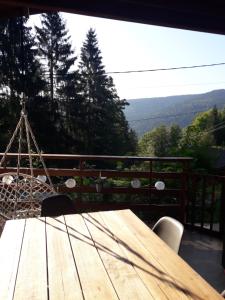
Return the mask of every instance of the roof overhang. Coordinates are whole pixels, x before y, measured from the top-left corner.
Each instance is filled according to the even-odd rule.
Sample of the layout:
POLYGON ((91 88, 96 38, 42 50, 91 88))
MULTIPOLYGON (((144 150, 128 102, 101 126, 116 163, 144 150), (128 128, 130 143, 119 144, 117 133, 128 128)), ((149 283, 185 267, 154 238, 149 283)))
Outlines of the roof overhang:
POLYGON ((59 1, 51 0, 0 0, 0 16, 1 18, 13 16, 26 15, 29 7, 29 14, 39 13, 47 11, 60 11, 86 15, 142 23, 169 27, 199 31, 212 33, 225 34, 225 0, 187 0, 183 1, 179 0, 57 0, 59 1))

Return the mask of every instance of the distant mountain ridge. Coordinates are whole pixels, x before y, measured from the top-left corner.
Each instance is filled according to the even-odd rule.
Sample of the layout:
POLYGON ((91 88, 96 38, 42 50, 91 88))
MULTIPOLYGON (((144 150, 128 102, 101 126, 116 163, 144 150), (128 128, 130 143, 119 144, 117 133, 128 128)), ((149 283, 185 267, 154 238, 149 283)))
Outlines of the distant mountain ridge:
POLYGON ((126 107, 125 112, 126 117, 129 122, 130 126, 134 129, 139 136, 150 130, 163 124, 168 126, 175 123, 180 125, 181 127, 185 127, 190 124, 195 116, 200 112, 206 111, 211 109, 215 104, 219 110, 225 106, 225 88, 220 90, 216 90, 202 94, 183 95, 154 98, 149 98, 131 99, 127 100, 130 105, 126 107))

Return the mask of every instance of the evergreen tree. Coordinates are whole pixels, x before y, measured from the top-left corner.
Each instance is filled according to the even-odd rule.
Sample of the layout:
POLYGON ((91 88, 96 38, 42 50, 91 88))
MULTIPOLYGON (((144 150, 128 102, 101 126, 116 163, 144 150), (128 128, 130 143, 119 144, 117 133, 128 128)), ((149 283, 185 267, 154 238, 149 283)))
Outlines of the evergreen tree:
POLYGON ((107 76, 105 69, 102 63, 102 58, 95 31, 91 28, 87 34, 86 39, 81 49, 81 61, 79 65, 81 78, 81 85, 83 101, 82 102, 82 115, 84 119, 84 124, 86 128, 85 135, 85 142, 84 149, 85 153, 94 154, 123 154, 127 152, 134 152, 136 139, 135 141, 134 133, 130 130, 124 115, 123 110, 127 102, 119 98, 111 77, 107 76))
POLYGON ((40 65, 36 57, 37 52, 35 48, 36 45, 33 37, 31 33, 31 28, 25 26, 27 18, 23 17, 19 17, 0 21, 0 70, 1 86, 6 92, 7 90, 11 98, 20 96, 23 91, 27 97, 33 97, 39 94, 40 91, 44 88, 45 82, 41 78, 41 72, 40 65))
POLYGON ((0 131, 6 133, 1 144, 3 149, 9 138, 10 133, 12 132, 18 119, 20 110, 20 102, 23 91, 26 99, 35 99, 45 87, 45 82, 41 77, 41 70, 40 65, 36 57, 35 43, 34 38, 31 33, 31 28, 25 26, 28 18, 22 17, 7 19, 1 20, 0 25, 0 67, 1 111, 2 113, 0 117, 5 119, 1 124, 0 131))
POLYGON ((179 148, 179 144, 182 136, 182 131, 179 125, 175 124, 172 124, 169 131, 169 142, 170 150, 170 154, 176 153, 178 148, 179 148))
POLYGON ((48 95, 50 98, 50 114, 51 118, 49 122, 54 125, 55 134, 50 135, 52 136, 51 144, 58 148, 58 152, 69 152, 76 151, 77 147, 73 148, 76 143, 75 138, 78 131, 77 120, 75 117, 77 113, 76 108, 79 103, 78 88, 78 71, 71 71, 71 67, 74 65, 76 58, 74 54, 67 29, 64 21, 61 17, 59 13, 47 13, 42 15, 42 20, 41 27, 36 27, 37 39, 39 46, 39 57, 44 60, 42 64, 46 74, 46 79, 49 80, 48 95))
POLYGON ((42 15, 42 20, 41 27, 36 27, 37 36, 37 40, 39 44, 39 55, 41 59, 46 62, 45 66, 45 70, 49 79, 49 89, 51 101, 53 102, 55 94, 57 91, 62 89, 66 85, 68 73, 71 67, 74 63, 76 59, 74 55, 70 41, 70 37, 68 34, 65 23, 58 12, 54 13, 46 13, 42 15))
MULTIPOLYGON (((222 120, 221 113, 219 113, 219 112, 216 105, 215 105, 212 110, 211 112, 212 118, 212 128, 215 129, 219 127, 218 124, 221 123, 222 120)), ((214 137, 216 145, 221 145, 224 139, 223 136, 223 134, 220 134, 224 132, 225 131, 216 129, 218 130, 214 131, 214 137)))

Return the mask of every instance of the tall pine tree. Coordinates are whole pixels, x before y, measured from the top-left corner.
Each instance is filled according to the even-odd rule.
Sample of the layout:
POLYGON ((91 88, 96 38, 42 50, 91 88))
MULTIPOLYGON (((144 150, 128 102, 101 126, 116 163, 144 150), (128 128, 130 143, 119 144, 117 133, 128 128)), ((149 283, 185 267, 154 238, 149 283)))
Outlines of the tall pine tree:
MULTIPOLYGON (((55 127, 55 134, 53 134, 51 144, 58 148, 58 152, 68 152, 75 151, 74 142, 75 133, 76 126, 73 113, 73 109, 76 104, 75 101, 76 100, 78 75, 77 71, 71 71, 71 67, 75 64, 76 58, 70 41, 70 37, 66 28, 66 25, 59 13, 47 13, 42 15, 41 27, 36 27, 38 46, 39 44, 39 56, 42 60, 42 64, 46 74, 46 79, 49 83, 48 88, 48 95, 50 99, 50 112, 51 116, 50 123, 53 123, 55 127), (60 150, 58 144, 60 140, 60 150)), ((51 150, 55 152, 56 148, 51 150)))
POLYGON ((81 78, 81 84, 83 101, 82 105, 83 109, 83 116, 85 129, 85 145, 84 152, 90 154, 123 154, 134 151, 136 142, 133 131, 132 133, 129 128, 123 112, 124 107, 127 104, 125 100, 122 101, 118 96, 111 77, 107 76, 105 69, 102 63, 102 58, 95 31, 91 28, 87 34, 86 39, 81 49, 81 60, 79 65, 81 78))
POLYGON ((44 64, 46 73, 49 80, 49 87, 50 97, 53 102, 55 94, 59 90, 64 86, 67 79, 68 73, 71 67, 74 63, 76 59, 74 55, 70 41, 70 37, 68 34, 65 23, 59 13, 55 12, 56 13, 47 13, 42 15, 41 27, 35 27, 37 34, 37 39, 39 46, 39 55, 41 59, 43 59, 44 64))
POLYGON ((1 144, 3 148, 8 140, 10 134, 14 128, 19 116, 20 108, 20 101, 22 96, 22 92, 24 93, 26 100, 28 97, 31 102, 37 97, 39 97, 40 93, 45 87, 45 82, 42 78, 40 65, 36 57, 37 50, 35 48, 35 42, 31 32, 31 28, 26 26, 27 18, 23 17, 19 17, 15 18, 1 20, 0 25, 0 87, 1 91, 0 95, 1 99, 1 112, 0 119, 4 118, 4 122, 1 122, 1 126, 0 131, 6 133, 5 136, 1 135, 4 138, 1 144))
POLYGON ((31 28, 25 26, 27 18, 23 17, 14 18, 5 20, 1 20, 0 25, 0 69, 1 87, 6 88, 3 90, 7 91, 11 98, 20 96, 23 91, 27 97, 33 97, 39 94, 40 91, 44 88, 45 82, 41 78, 41 72, 40 65, 36 57, 37 51, 35 48, 35 43, 34 38, 31 33, 31 28))

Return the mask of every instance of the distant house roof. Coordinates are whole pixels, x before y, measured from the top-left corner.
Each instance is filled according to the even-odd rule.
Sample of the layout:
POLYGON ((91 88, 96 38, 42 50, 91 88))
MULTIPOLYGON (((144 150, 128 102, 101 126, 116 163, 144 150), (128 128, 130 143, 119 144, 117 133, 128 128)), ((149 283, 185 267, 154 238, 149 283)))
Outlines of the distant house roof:
POLYGON ((214 33, 225 34, 225 0, 186 0, 182 1, 178 0, 108 0, 50 0, 0 0, 0 18, 27 14, 27 7, 30 10, 30 14, 43 12, 46 11, 61 11, 74 13, 93 16, 109 18, 162 26, 186 29, 214 33))

